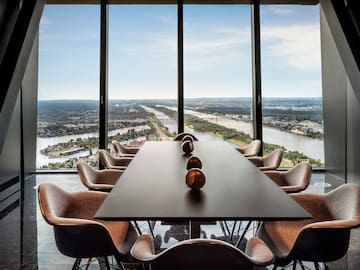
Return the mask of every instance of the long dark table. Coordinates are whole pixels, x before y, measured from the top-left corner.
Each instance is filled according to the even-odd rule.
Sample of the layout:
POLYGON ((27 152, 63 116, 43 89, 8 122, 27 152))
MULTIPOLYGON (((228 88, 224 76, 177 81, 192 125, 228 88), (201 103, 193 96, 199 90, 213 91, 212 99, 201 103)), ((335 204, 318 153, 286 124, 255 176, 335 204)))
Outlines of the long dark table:
POLYGON ((192 154, 201 160, 203 165, 202 169, 206 177, 206 183, 198 193, 193 191, 185 184, 186 166, 189 156, 185 156, 181 149, 181 142, 169 141, 160 142, 146 142, 125 171, 97 212, 95 218, 109 220, 153 220, 180 221, 190 221, 192 237, 200 237, 200 222, 219 220, 285 220, 311 218, 310 214, 306 211, 228 143, 221 141, 212 141, 194 142, 195 149, 192 154))

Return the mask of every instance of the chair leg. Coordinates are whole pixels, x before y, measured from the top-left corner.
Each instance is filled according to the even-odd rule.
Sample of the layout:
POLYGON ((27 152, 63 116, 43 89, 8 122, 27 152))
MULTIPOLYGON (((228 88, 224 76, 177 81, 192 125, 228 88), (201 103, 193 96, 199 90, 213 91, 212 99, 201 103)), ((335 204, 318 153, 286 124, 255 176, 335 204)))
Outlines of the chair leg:
POLYGON ((139 235, 142 235, 142 232, 137 222, 137 221, 134 220, 133 222, 137 231, 139 235))
POLYGON ((81 262, 81 258, 77 258, 74 263, 72 269, 72 270, 76 270, 81 269, 79 267, 81 262))
POLYGON ((296 266, 297 264, 296 260, 293 261, 293 265, 292 269, 295 270, 296 270, 296 266))
POLYGON ((154 234, 153 229, 155 226, 155 222, 153 226, 151 223, 151 221, 147 221, 150 232, 154 240, 155 238, 154 234))
POLYGON ((302 261, 299 260, 299 264, 300 264, 302 270, 306 270, 304 265, 303 265, 302 261))
POLYGON ((233 239, 235 231, 236 225, 237 225, 237 221, 233 221, 233 224, 230 237, 230 242, 233 243, 233 239))
POLYGON ((222 231, 224 235, 225 238, 227 235, 227 233, 223 224, 223 221, 219 221, 219 224, 222 231))
POLYGON ((314 265, 316 270, 320 270, 320 268, 318 262, 314 262, 314 265))
POLYGON ((272 269, 272 270, 276 270, 277 268, 277 266, 275 264, 272 269))
POLYGON ((96 258, 98 259, 100 269, 103 270, 111 270, 110 267, 109 262, 107 257, 100 257, 96 258))
POLYGON ((116 261, 120 270, 126 270, 123 264, 118 256, 114 255, 116 261))
POLYGON ((252 221, 248 221, 248 223, 240 238, 238 240, 235 246, 239 248, 241 242, 249 228, 252 223, 252 221))

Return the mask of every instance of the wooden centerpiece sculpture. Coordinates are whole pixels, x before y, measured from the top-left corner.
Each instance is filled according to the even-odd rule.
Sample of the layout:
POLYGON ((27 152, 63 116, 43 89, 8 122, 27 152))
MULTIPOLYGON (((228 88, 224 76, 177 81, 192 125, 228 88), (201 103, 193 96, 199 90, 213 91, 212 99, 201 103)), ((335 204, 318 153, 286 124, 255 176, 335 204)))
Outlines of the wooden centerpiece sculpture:
POLYGON ((186 137, 185 135, 182 141, 182 145, 181 146, 183 151, 186 155, 190 155, 194 149, 193 138, 191 136, 187 135, 186 137))
POLYGON ((190 157, 187 163, 187 170, 189 170, 195 168, 201 169, 202 167, 202 163, 200 159, 197 157, 193 156, 191 157, 190 157))
POLYGON ((186 182, 187 186, 191 188, 193 190, 200 190, 204 185, 206 180, 205 175, 202 170, 197 168, 189 169, 186 175, 186 182))

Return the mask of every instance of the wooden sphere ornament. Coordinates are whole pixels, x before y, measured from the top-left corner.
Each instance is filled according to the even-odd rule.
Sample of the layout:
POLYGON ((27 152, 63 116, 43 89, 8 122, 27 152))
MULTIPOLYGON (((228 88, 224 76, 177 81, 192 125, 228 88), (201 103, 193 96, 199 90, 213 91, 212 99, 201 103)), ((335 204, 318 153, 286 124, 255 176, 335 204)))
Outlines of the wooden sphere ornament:
POLYGON ((192 154, 190 153, 194 150, 194 146, 192 141, 187 141, 183 142, 181 146, 184 153, 187 155, 192 154))
POLYGON ((187 163, 187 170, 189 170, 195 168, 201 169, 202 167, 202 163, 200 159, 197 157, 193 156, 191 157, 190 157, 187 163))
POLYGON ((200 190, 204 185, 206 180, 205 177, 204 172, 203 174, 202 170, 195 168, 193 168, 188 171, 186 175, 186 182, 187 186, 191 188, 193 190, 200 190))

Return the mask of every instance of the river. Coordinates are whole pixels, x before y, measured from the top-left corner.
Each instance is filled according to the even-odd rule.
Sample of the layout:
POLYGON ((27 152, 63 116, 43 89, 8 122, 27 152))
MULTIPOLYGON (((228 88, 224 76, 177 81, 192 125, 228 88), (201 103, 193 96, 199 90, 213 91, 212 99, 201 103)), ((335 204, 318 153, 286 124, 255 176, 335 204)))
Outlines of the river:
MULTIPOLYGON (((274 128, 264 127, 263 130, 263 137, 265 142, 284 146, 288 150, 301 152, 312 158, 318 159, 324 162, 324 149, 323 140, 311 138, 282 131, 274 128)), ((50 145, 54 145, 61 142, 66 142, 72 139, 94 137, 98 137, 98 133, 87 133, 77 135, 52 137, 50 138, 37 138, 37 159, 36 157, 37 168, 46 165, 50 162, 63 162, 70 158, 85 156, 89 155, 89 151, 85 151, 61 158, 50 158, 41 154, 40 150, 50 145)), ((248 134, 252 136, 252 124, 247 122, 236 120, 221 116, 217 116, 186 109, 184 113, 192 115, 229 128, 233 128, 248 134)), ((208 134, 195 131, 191 128, 185 127, 185 131, 193 134, 200 140, 222 140, 221 138, 208 134)), ((165 120, 171 120, 171 118, 160 111, 146 106, 141 106, 147 111, 155 114, 157 118, 165 120)), ((109 132, 109 136, 115 135, 118 133, 125 133, 129 130, 134 128, 136 131, 149 127, 145 125, 125 128, 114 130, 109 132)), ((166 121, 167 123, 163 125, 167 127, 170 132, 177 132, 177 124, 172 121, 166 121)), ((167 107, 167 108, 174 110, 177 108, 171 107, 167 107)))
MULTIPOLYGON (((59 136, 46 138, 42 138, 38 137, 37 140, 36 164, 37 168, 39 168, 44 165, 48 165, 49 162, 63 162, 71 158, 79 157, 84 156, 89 156, 89 151, 84 151, 71 155, 65 157, 57 158, 50 158, 47 156, 40 154, 40 150, 45 148, 48 146, 57 144, 63 142, 67 142, 71 140, 71 139, 75 140, 79 138, 85 139, 91 137, 99 137, 99 133, 93 132, 95 133, 89 133, 73 135, 63 136, 59 136)), ((138 131, 149 128, 147 125, 139 125, 141 126, 123 128, 114 130, 108 132, 108 136, 113 136, 119 133, 125 133, 129 130, 133 129, 136 131, 138 131)))
MULTIPOLYGON (((287 150, 294 151, 298 151, 312 158, 322 160, 320 161, 324 162, 324 142, 320 139, 316 139, 291 133, 268 127, 263 127, 263 138, 264 142, 284 146, 287 150)), ((250 135, 253 136, 253 126, 251 123, 243 121, 231 119, 226 117, 212 114, 208 114, 186 109, 184 109, 185 114, 189 114, 226 127, 228 128, 232 128, 250 135)), ((176 110, 176 107, 165 107, 172 110, 176 110)), ((160 116, 164 118, 165 113, 160 116)), ((218 138, 213 136, 209 136, 213 138, 218 138)))

